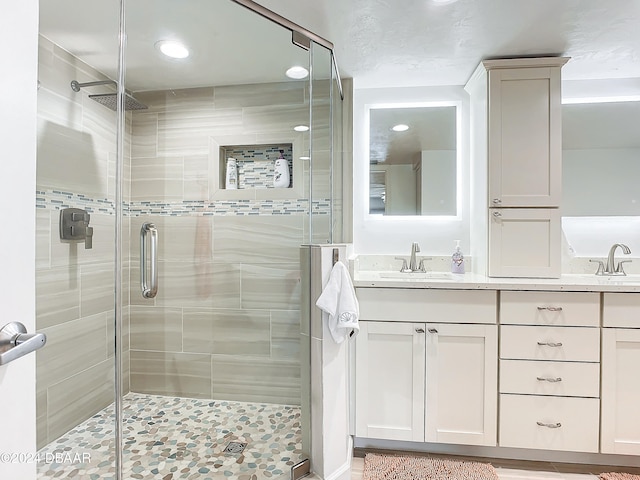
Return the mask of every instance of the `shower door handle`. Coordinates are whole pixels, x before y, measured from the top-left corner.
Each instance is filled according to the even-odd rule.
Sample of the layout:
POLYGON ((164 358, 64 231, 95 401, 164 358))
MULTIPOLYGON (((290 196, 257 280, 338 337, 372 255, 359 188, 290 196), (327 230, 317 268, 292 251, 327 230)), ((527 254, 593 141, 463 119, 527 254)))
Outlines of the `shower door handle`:
POLYGON ((141 226, 140 237, 140 275, 142 295, 145 298, 153 298, 157 295, 158 285, 157 252, 158 232, 154 224, 146 222, 141 226), (150 237, 150 253, 149 255, 150 265, 147 269, 147 237, 150 237), (149 273, 150 281, 148 280, 147 273, 149 273))

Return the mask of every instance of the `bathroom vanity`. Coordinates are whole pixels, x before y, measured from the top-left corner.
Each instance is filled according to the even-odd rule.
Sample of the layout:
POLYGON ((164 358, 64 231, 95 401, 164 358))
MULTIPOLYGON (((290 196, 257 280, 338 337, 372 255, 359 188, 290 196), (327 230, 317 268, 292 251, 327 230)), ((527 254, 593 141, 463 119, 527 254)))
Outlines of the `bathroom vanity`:
POLYGON ((640 276, 600 277, 593 275, 564 275, 558 279, 496 279, 473 274, 449 275, 394 274, 389 272, 361 271, 353 275, 360 306, 361 330, 355 341, 355 444, 363 446, 372 439, 416 442, 410 448, 429 450, 425 444, 438 444, 498 447, 498 451, 506 448, 535 453, 537 459, 551 451, 640 455, 640 418, 635 410, 640 402, 640 378, 636 372, 640 361, 640 276))

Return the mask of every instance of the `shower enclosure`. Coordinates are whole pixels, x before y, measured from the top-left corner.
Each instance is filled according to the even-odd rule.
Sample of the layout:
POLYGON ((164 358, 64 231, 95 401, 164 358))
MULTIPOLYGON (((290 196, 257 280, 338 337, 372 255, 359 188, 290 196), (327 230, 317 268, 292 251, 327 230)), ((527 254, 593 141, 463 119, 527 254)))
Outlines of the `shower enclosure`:
POLYGON ((48 345, 37 352, 37 405, 38 447, 43 457, 59 460, 38 465, 39 478, 128 479, 289 478, 291 466, 309 457, 309 337, 302 334, 300 244, 341 242, 342 92, 330 43, 249 1, 159 0, 77 2, 50 0, 41 3, 38 110, 37 209, 37 330, 47 334, 48 345), (186 58, 164 57, 159 48, 167 40, 181 40, 190 52, 186 58), (274 188, 275 160, 285 158, 290 178, 288 187, 274 188), (236 160, 237 188, 231 190, 225 182, 229 157, 236 160), (309 72, 301 78, 289 78, 284 72, 295 65, 309 72))

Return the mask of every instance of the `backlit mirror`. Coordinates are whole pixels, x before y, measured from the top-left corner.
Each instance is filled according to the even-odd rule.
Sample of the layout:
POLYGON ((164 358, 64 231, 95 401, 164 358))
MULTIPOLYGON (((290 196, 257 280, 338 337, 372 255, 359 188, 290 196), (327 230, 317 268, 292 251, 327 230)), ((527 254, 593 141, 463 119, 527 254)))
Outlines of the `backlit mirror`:
POLYGON ((459 150, 457 146, 458 138, 457 130, 459 110, 454 102, 438 103, 372 105, 368 108, 369 128, 369 213, 375 215, 389 215, 456 216, 458 211, 459 150))
POLYGON ((566 103, 562 105, 563 119, 563 187, 562 216, 631 216, 640 215, 640 190, 637 183, 640 178, 640 136, 637 129, 640 124, 640 101, 599 101, 595 104, 592 99, 587 103, 566 103))

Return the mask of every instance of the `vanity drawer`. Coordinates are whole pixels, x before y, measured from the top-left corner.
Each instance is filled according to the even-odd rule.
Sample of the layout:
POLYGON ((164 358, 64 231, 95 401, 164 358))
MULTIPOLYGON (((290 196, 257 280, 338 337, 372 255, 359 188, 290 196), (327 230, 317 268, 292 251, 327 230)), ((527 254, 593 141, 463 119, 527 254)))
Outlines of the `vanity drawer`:
POLYGON ((599 398, 599 391, 600 367, 599 363, 557 362, 552 361, 500 360, 500 393, 585 397, 599 398))
POLYGON ((598 452, 599 440, 599 399, 591 398, 577 398, 545 396, 500 394, 500 446, 506 447, 583 452, 598 452))
POLYGON ((603 293, 603 327, 632 328, 640 328, 640 293, 603 293))
POLYGON ((594 362, 600 362, 600 329, 585 327, 554 327, 501 325, 500 330, 500 359, 546 360, 594 362))
POLYGON ((500 299, 500 324, 507 324, 569 326, 592 326, 596 327, 600 325, 600 298, 599 293, 589 292, 549 292, 527 291, 502 291, 500 299))
POLYGON ((493 324, 497 323, 497 291, 485 290, 457 290, 423 289, 367 288, 357 288, 356 293, 360 308, 360 319, 365 320, 440 323, 476 323, 493 324))

